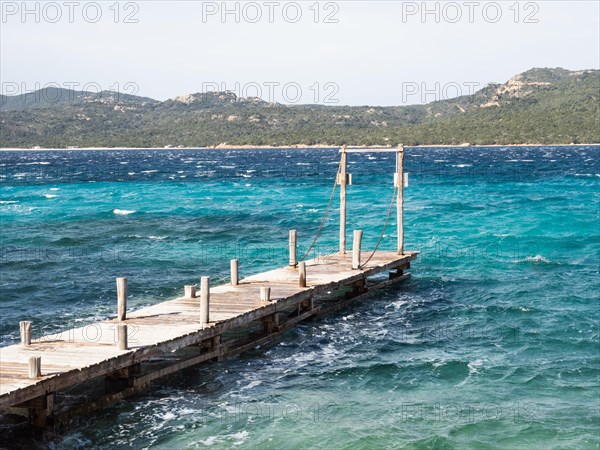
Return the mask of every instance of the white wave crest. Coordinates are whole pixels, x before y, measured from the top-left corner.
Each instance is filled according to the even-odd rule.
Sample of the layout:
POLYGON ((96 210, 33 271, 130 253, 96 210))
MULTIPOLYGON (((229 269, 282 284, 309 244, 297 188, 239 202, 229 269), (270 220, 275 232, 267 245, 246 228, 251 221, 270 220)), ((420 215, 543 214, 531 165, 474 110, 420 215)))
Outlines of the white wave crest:
POLYGON ((119 215, 127 215, 132 214, 136 212, 135 210, 128 210, 114 209, 113 212, 114 214, 119 215))
POLYGON ((525 258, 526 261, 531 262, 541 262, 548 263, 551 261, 541 255, 537 255, 535 256, 529 256, 525 258))
POLYGON ((539 255, 532 256, 528 256, 522 259, 516 260, 513 262, 518 263, 528 262, 533 263, 551 263, 551 261, 543 256, 538 254, 539 255))

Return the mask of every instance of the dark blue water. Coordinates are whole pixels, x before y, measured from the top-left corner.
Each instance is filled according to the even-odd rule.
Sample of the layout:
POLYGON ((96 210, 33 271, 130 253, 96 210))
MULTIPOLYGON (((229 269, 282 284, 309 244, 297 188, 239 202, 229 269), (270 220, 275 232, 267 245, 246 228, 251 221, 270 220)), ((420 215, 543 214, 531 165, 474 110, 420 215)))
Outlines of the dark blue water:
MULTIPOLYGON (((378 448, 600 448, 599 334, 600 302, 600 149, 596 146, 407 149, 405 164, 411 183, 405 191, 406 249, 421 251, 412 279, 401 287, 379 293, 339 314, 296 328, 275 345, 224 362, 190 370, 148 390, 147 394, 97 414, 66 435, 58 448, 378 448)), ((0 152, 1 299, 0 340, 3 346, 17 341, 19 320, 33 320, 37 335, 56 332, 114 315, 114 277, 128 276, 131 306, 140 308, 178 295, 202 274, 225 281, 230 259, 239 258, 243 276, 287 264, 287 230, 297 228, 301 246, 309 246, 322 218, 338 163, 338 150, 279 150, 54 151, 0 152)), ((376 245, 393 191, 394 156, 386 154, 349 155, 353 184, 349 189, 348 229, 363 229, 366 248, 376 245)), ((337 251, 337 206, 336 202, 313 254, 337 251)), ((381 247, 393 250, 396 240, 394 222, 390 224, 381 247)))

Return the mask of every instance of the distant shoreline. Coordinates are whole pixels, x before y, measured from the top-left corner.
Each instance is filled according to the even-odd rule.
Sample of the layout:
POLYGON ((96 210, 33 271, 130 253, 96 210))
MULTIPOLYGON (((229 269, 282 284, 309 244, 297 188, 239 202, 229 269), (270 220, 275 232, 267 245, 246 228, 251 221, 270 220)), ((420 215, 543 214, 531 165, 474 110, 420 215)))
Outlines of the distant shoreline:
MULTIPOLYGON (((336 145, 284 145, 280 146, 252 145, 221 145, 216 146, 200 147, 83 147, 61 148, 0 148, 0 151, 6 152, 15 151, 97 151, 120 150, 130 151, 141 150, 151 150, 155 151, 166 150, 251 150, 255 149, 264 150, 291 149, 328 149, 339 148, 342 146, 336 145)), ((405 145, 406 148, 467 148, 490 147, 494 148, 509 147, 552 147, 563 146, 568 147, 591 146, 600 146, 600 143, 584 143, 580 144, 501 144, 479 145, 466 145, 462 144, 454 145, 443 144, 433 145, 405 145)), ((379 146, 349 145, 349 147, 367 148, 383 148, 389 146, 379 146)), ((390 146, 388 148, 395 148, 390 146)))

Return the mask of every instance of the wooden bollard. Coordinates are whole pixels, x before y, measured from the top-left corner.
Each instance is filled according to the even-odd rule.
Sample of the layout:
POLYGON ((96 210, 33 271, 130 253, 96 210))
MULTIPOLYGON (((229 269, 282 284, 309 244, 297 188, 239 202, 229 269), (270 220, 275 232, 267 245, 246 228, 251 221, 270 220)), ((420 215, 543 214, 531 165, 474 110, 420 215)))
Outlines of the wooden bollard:
POLYGON ((239 284, 239 267, 238 260, 233 258, 230 262, 231 281, 231 285, 235 286, 239 284))
POLYGON ((353 252, 352 265, 352 269, 360 269, 361 251, 361 243, 363 231, 361 230, 354 230, 353 237, 353 252))
POLYGON ((29 346, 31 343, 31 326, 32 322, 28 321, 20 321, 20 330, 21 344, 25 346, 29 346))
POLYGON ((117 325, 118 349, 121 350, 127 350, 128 348, 128 338, 127 325, 125 324, 119 324, 117 325))
POLYGON ((297 265, 297 258, 296 254, 297 244, 297 231, 295 230, 290 230, 289 233, 289 266, 294 267, 298 266, 297 265))
POLYGON ((201 285, 200 289, 201 293, 200 300, 200 322, 201 326, 206 326, 209 322, 209 314, 210 292, 210 277, 203 276, 205 277, 201 277, 201 285))
POLYGON ((196 286, 194 285, 185 285, 184 288, 184 294, 185 298, 196 298, 196 286))
POLYGON ((36 379, 41 377, 41 357, 39 356, 29 357, 29 379, 36 379))
POLYGON ((302 262, 300 262, 298 266, 299 268, 299 287, 306 287, 306 264, 303 260, 302 262))
POLYGON ((269 302, 270 300, 271 288, 269 287, 261 286, 260 289, 260 300, 263 302, 269 302))
POLYGON ((122 321, 126 320, 126 313, 127 295, 128 287, 127 278, 117 278, 116 280, 117 288, 118 304, 118 308, 117 320, 122 321))

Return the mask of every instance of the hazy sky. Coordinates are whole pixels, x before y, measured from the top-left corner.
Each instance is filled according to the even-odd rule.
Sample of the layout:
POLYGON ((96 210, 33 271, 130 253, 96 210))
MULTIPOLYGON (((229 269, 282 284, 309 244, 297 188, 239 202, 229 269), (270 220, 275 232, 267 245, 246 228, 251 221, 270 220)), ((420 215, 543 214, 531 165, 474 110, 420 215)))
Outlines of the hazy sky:
POLYGON ((285 1, 245 2, 158 1, 112 2, 35 2, 1 1, 2 15, 0 38, 0 77, 4 94, 17 94, 48 85, 127 92, 162 100, 199 91, 228 89, 245 96, 256 96, 284 103, 333 103, 357 105, 394 105, 419 103, 466 94, 491 82, 504 82, 514 75, 534 67, 561 67, 572 70, 600 68, 600 10, 598 1, 501 1, 429 2, 379 1, 289 2, 285 1))

